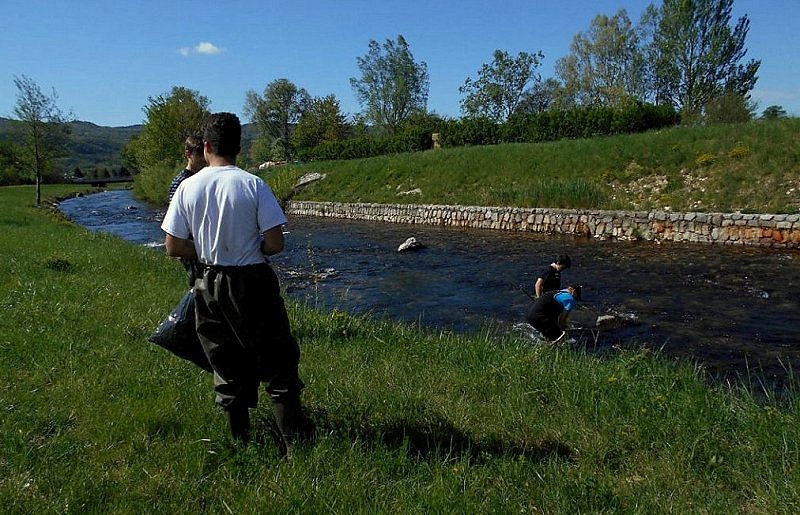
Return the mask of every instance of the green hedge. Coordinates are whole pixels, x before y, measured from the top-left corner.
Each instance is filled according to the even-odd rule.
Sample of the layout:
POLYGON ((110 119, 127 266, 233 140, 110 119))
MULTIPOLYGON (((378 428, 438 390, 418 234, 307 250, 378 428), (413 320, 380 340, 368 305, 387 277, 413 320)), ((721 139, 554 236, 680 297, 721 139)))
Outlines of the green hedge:
POLYGON ((622 108, 600 107, 588 107, 513 116, 502 126, 501 135, 503 142, 533 142, 552 141, 565 138, 588 138, 596 136, 641 132, 677 124, 680 118, 672 106, 657 106, 641 103, 636 103, 622 108))
POLYGON ((432 148, 432 131, 423 127, 406 127, 393 136, 370 136, 364 135, 341 141, 323 143, 311 149, 302 149, 298 151, 298 158, 302 161, 349 159, 365 158, 388 154, 420 151, 432 148))
POLYGON ((670 106, 656 106, 638 101, 621 108, 603 107, 584 107, 567 110, 554 110, 538 113, 514 115, 506 123, 500 124, 487 118, 468 118, 444 120, 416 125, 409 124, 392 136, 362 136, 342 141, 324 143, 314 148, 301 150, 298 155, 302 161, 351 159, 372 157, 385 154, 422 151, 432 148, 431 133, 439 132, 441 145, 445 147, 552 141, 567 138, 587 138, 598 136, 639 132, 675 125, 679 122, 679 114, 670 106))

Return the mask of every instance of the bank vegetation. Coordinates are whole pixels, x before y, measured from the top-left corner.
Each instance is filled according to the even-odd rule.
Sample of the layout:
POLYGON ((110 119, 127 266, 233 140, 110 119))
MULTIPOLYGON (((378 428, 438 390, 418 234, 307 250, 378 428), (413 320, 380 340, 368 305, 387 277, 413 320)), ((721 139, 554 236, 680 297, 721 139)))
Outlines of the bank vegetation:
POLYGON ((692 127, 673 127, 642 133, 542 142, 471 146, 397 154, 357 160, 323 161, 270 169, 262 173, 274 186, 280 197, 304 200, 414 204, 455 204, 460 205, 714 212, 777 213, 798 213, 800 207, 800 117, 775 120, 760 120, 743 123, 692 127), (325 178, 299 191, 293 190, 298 178, 309 172, 325 173, 325 178))

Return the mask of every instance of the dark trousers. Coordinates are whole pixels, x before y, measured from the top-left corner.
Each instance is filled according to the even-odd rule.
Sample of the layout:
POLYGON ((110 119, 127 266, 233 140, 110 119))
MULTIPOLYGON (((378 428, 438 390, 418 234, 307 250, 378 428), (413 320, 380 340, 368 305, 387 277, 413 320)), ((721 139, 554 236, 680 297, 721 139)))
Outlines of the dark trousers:
POLYGON ((528 323, 540 332, 546 338, 552 341, 557 339, 561 335, 563 331, 559 325, 557 319, 553 319, 541 316, 528 316, 528 323))
POLYGON ((299 398, 303 385, 298 373, 300 354, 299 346, 291 333, 290 325, 275 273, 268 263, 237 267, 205 267, 202 278, 196 281, 196 299, 197 333, 214 372, 216 402, 228 411, 244 408, 251 408, 257 405, 259 383, 264 382, 274 402, 293 402, 299 398))

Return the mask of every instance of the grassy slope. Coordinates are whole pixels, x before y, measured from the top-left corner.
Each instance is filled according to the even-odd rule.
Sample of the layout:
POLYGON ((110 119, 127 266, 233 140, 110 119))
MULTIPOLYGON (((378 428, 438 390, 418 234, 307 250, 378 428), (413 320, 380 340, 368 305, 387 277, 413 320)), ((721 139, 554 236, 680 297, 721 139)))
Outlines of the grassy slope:
POLYGON ((648 133, 534 144, 516 144, 446 149, 420 153, 385 156, 361 160, 312 163, 265 173, 280 196, 286 196, 299 175, 312 171, 327 173, 326 179, 297 194, 296 199, 354 202, 409 203, 652 210, 797 213, 800 208, 800 117, 778 121, 691 128, 679 127, 648 133), (401 194, 417 188, 421 194, 401 194))
MULTIPOLYGON (((122 513, 517 512, 639 512, 792 513, 800 509, 800 419, 795 398, 758 403, 745 391, 706 386, 694 367, 669 364, 641 349, 600 360, 575 349, 532 347, 523 340, 487 331, 482 335, 423 334, 408 326, 366 320, 339 312, 321 313, 290 302, 290 316, 303 351, 304 400, 322 432, 316 445, 300 448, 292 463, 282 462, 271 440, 268 400, 263 398, 256 419, 256 443, 241 451, 227 445, 225 419, 213 404, 211 377, 146 342, 146 337, 184 292, 184 270, 164 254, 66 224, 45 209, 32 208, 33 188, 0 188, 0 503, 6 513, 122 513)), ((46 194, 63 193, 64 188, 46 188, 46 194)))

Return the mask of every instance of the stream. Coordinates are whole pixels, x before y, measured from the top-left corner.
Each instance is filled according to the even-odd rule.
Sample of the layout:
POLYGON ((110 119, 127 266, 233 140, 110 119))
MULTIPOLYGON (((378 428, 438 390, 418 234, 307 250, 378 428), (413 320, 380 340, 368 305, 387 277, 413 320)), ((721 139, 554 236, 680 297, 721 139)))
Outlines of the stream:
MULTIPOLYGON (((573 266, 562 274, 562 284, 583 284, 583 301, 572 316, 574 345, 583 345, 592 352, 603 353, 618 346, 645 345, 668 357, 696 361, 716 379, 732 381, 746 379, 780 391, 790 381, 792 368, 800 362, 800 305, 795 294, 800 282, 800 251, 682 243, 623 242, 550 235, 290 216, 285 251, 270 259, 289 296, 313 306, 415 323, 432 330, 477 331, 490 325, 499 330, 528 333, 524 320, 531 303, 523 290, 532 291, 537 274, 560 254, 570 254, 573 266), (412 252, 398 252, 397 247, 412 235, 427 248, 412 252), (598 329, 594 322, 602 315, 614 316, 618 324, 610 329, 598 329)), ((114 190, 61 201, 60 210, 76 223, 95 231, 105 231, 136 243, 163 250, 163 235, 159 226, 164 212, 134 199, 130 190, 114 190)))

